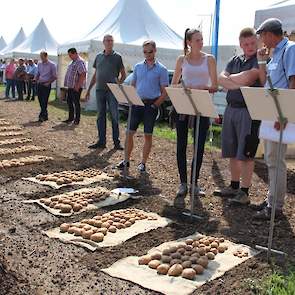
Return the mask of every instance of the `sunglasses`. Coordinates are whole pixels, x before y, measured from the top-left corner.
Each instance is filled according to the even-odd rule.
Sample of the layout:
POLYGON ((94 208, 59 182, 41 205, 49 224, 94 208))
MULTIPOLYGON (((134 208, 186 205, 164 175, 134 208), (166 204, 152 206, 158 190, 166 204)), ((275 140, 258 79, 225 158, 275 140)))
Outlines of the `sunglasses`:
POLYGON ((150 51, 143 51, 144 54, 151 54, 155 51, 152 50, 150 51))

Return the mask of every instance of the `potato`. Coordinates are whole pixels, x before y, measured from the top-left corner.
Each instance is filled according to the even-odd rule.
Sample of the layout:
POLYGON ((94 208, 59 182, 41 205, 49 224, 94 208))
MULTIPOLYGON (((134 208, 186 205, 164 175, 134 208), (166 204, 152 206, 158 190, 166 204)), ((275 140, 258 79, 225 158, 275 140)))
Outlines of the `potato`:
POLYGON ((185 248, 186 251, 192 251, 193 247, 192 245, 186 245, 185 248))
POLYGON ((216 255, 212 252, 208 252, 207 254, 206 252, 206 256, 207 256, 209 260, 214 260, 215 256, 216 255))
POLYGON ((45 199, 44 202, 45 205, 48 206, 49 206, 51 202, 50 199, 45 199))
POLYGON ((219 246, 217 242, 212 242, 211 245, 212 248, 218 248, 218 246, 219 246))
POLYGON ((107 233, 108 229, 106 228, 102 228, 104 227, 100 228, 96 231, 103 233, 105 236, 107 233))
MULTIPOLYGON (((172 247, 170 247, 170 253, 175 253, 177 251, 178 247, 174 246, 172 247)), ((180 248, 180 247, 179 246, 179 248, 180 248)))
POLYGON ((88 230, 92 229, 93 228, 89 225, 87 224, 83 226, 83 229, 87 231, 88 230))
POLYGON ((197 252, 193 253, 192 253, 191 257, 196 257, 197 258, 201 257, 199 253, 197 252))
POLYGON ((197 262, 199 258, 197 257, 190 257, 189 260, 190 260, 192 264, 197 264, 197 262))
POLYGON ((159 274, 166 275, 168 273, 170 266, 169 264, 162 264, 158 266, 157 269, 157 273, 159 274))
POLYGON ((196 275, 196 271, 192 268, 187 268, 183 270, 181 276, 184 278, 192 280, 194 279, 196 275))
POLYGON ((181 254, 184 254, 185 252, 185 248, 180 248, 176 250, 178 251, 177 252, 181 254))
POLYGON ((158 260, 151 260, 148 264, 149 267, 153 269, 157 269, 157 267, 162 263, 158 260))
POLYGON ((103 228, 107 228, 107 230, 110 226, 111 225, 107 222, 103 222, 101 226, 103 228))
POLYGON ((190 256, 189 256, 183 255, 185 256, 181 256, 181 260, 184 261, 186 261, 190 259, 190 256))
POLYGON ((170 265, 179 264, 183 263, 182 262, 182 260, 178 259, 173 259, 170 261, 170 265))
POLYGON ((199 243, 200 245, 199 241, 194 241, 192 245, 194 247, 199 247, 199 243))
POLYGON ((168 275, 171 276, 180 276, 182 274, 183 268, 181 264, 175 264, 171 266, 168 272, 168 275))
POLYGON ((205 249, 206 252, 210 252, 211 248, 211 246, 206 246, 205 249))
POLYGON ((82 237, 85 239, 90 239, 91 235, 95 234, 94 233, 94 231, 92 230, 89 230, 82 232, 82 237))
POLYGON ((98 220, 94 220, 93 226, 94 225, 96 227, 100 228, 102 226, 102 222, 98 220))
POLYGON ((73 234, 76 228, 77 227, 70 226, 67 231, 69 232, 67 233, 73 234))
POLYGON ((175 253, 173 253, 170 255, 172 259, 181 259, 181 254, 177 252, 175 253))
POLYGON ((101 233, 95 233, 91 235, 90 238, 92 241, 97 242, 102 242, 104 238, 104 235, 101 233))
POLYGON ((115 226, 110 226, 108 229, 109 232, 114 233, 118 230, 117 229, 115 226))
POLYGON ((161 253, 157 252, 153 253, 151 255, 152 260, 161 260, 162 256, 161 253))
POLYGON ((76 203, 73 205, 73 211, 76 212, 80 211, 83 207, 80 205, 76 203))
POLYGON ((194 241, 193 239, 188 239, 184 242, 188 245, 192 245, 194 241))
POLYGON ((204 271, 204 267, 201 265, 197 264, 193 266, 194 271, 195 269, 196 274, 202 274, 204 271))
POLYGON ((64 223, 60 225, 60 232, 65 233, 63 232, 67 232, 68 228, 69 230, 70 225, 66 223, 64 223))
POLYGON ((62 204, 60 208, 61 212, 64 213, 68 213, 72 211, 72 206, 66 204, 62 204))
POLYGON ((163 250, 162 253, 164 255, 169 255, 171 253, 169 248, 167 248, 163 250))
POLYGON ((215 255, 219 254, 218 253, 218 249, 216 248, 211 248, 211 252, 215 255))
POLYGON ((205 247, 201 247, 201 249, 200 247, 198 251, 199 255, 203 256, 204 255, 205 255, 206 252, 205 247))
POLYGON ((222 243, 224 242, 224 238, 219 238, 219 242, 222 243))
POLYGON ((133 224, 129 221, 127 221, 124 223, 125 227, 129 227, 133 224))
POLYGON ((82 231, 84 231, 80 228, 76 227, 75 229, 74 227, 74 235, 79 236, 83 235, 82 234, 82 231))
POLYGON ((58 203, 56 202, 51 202, 49 205, 50 208, 54 208, 54 206, 58 203))
POLYGON ((116 225, 117 229, 121 229, 125 228, 125 225, 121 223, 117 223, 116 225))
POLYGON ((224 253, 226 249, 225 248, 223 245, 220 245, 217 249, 219 253, 224 253))
POLYGON ((191 256, 193 254, 192 251, 187 251, 183 254, 186 256, 191 256))
POLYGON ((152 259, 150 255, 145 255, 141 257, 140 257, 138 261, 139 265, 147 265, 151 260, 152 262, 152 259))
POLYGON ((208 239, 210 243, 214 242, 215 240, 215 238, 213 237, 209 237, 208 239))
POLYGON ((192 264, 192 262, 188 260, 187 260, 183 262, 182 265, 183 269, 188 268, 190 268, 192 264))
POLYGON ((203 256, 197 260, 197 264, 198 264, 205 268, 207 267, 209 262, 207 257, 205 256, 203 256))
POLYGON ((210 244, 209 240, 206 240, 202 243, 206 246, 209 246, 210 244))
POLYGON ((166 263, 170 263, 172 259, 171 258, 170 256, 166 255, 162 255, 161 260, 162 262, 166 263))

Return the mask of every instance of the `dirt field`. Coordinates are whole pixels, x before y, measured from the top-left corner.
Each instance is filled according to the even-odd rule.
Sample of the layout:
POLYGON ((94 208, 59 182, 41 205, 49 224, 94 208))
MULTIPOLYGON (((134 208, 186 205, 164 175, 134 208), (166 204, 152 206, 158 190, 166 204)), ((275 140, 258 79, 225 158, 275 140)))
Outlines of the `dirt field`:
MULTIPOLYGON (((196 231, 225 238, 238 243, 243 243, 253 247, 257 244, 267 245, 269 222, 256 223, 252 219, 253 211, 247 207, 232 207, 224 200, 211 194, 217 186, 228 185, 229 175, 226 161, 221 159, 219 152, 207 152, 205 156, 200 181, 201 186, 206 190, 207 195, 196 204, 196 213, 203 217, 203 221, 190 221, 180 217, 171 205, 178 185, 176 162, 175 143, 155 137, 151 158, 147 167, 149 174, 141 177, 136 171, 136 167, 139 162, 143 136, 139 133, 137 137, 130 172, 136 179, 129 181, 128 186, 137 188, 144 197, 138 201, 133 200, 111 207, 66 218, 57 218, 36 205, 22 203, 23 200, 39 198, 58 194, 48 187, 22 181, 22 177, 32 176, 42 173, 90 167, 109 169, 123 157, 123 152, 112 150, 111 130, 109 127, 107 148, 99 151, 90 151, 87 146, 96 141, 97 135, 95 117, 83 116, 79 127, 67 127, 59 122, 67 117, 59 112, 49 112, 50 121, 41 124, 34 122, 38 115, 37 103, 25 102, 8 102, 0 100, 0 117, 25 127, 27 134, 36 145, 46 147, 46 151, 33 154, 48 155, 54 157, 54 161, 18 168, 12 168, 0 171, 0 295, 35 294, 103 295, 120 294, 157 294, 132 283, 110 277, 99 271, 120 259, 132 255, 142 255, 150 249, 164 242, 189 235, 196 231), (152 231, 138 236, 117 247, 106 248, 93 253, 82 248, 66 244, 47 238, 41 231, 55 227, 64 222, 75 221, 114 209, 132 207, 154 212, 172 218, 174 222, 170 226, 152 231)), ((221 278, 208 283, 192 294, 253 294, 252 289, 253 283, 272 271, 265 261, 265 255, 261 254, 227 273, 221 278)), ((295 250, 295 197, 295 173, 291 168, 288 172, 288 195, 284 210, 285 218, 276 223, 274 242, 273 248, 282 250, 289 254, 287 261, 277 261, 283 268, 294 260, 295 250)), ((267 191, 267 170, 262 162, 257 162, 251 194, 253 204, 262 201, 267 191)), ((110 189, 127 184, 118 182, 107 185, 110 189)), ((58 193, 71 190, 74 188, 62 188, 58 193)), ((5 156, 0 159, 14 158, 5 156)), ((120 131, 123 137, 123 125, 120 131)), ((20 154, 16 158, 27 154, 20 154)))

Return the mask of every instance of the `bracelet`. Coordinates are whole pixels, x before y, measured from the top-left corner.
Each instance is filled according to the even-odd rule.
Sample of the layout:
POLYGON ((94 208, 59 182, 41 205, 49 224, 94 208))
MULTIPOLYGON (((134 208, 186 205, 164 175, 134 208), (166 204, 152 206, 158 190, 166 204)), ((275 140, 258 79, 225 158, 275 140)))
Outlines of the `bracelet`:
POLYGON ((266 61, 262 60, 260 61, 258 61, 258 65, 262 64, 266 65, 268 63, 266 61))

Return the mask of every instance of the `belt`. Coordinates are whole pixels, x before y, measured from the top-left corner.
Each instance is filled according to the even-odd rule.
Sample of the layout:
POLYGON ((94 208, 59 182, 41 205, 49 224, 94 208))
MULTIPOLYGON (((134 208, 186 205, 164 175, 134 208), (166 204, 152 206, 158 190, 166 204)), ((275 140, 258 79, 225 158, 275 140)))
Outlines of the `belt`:
POLYGON ((158 98, 149 99, 147 98, 142 98, 142 102, 145 104, 153 104, 158 98))
POLYGON ((233 104, 229 103, 228 105, 233 108, 247 108, 246 104, 233 104))

